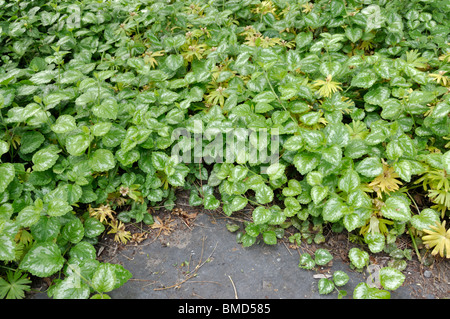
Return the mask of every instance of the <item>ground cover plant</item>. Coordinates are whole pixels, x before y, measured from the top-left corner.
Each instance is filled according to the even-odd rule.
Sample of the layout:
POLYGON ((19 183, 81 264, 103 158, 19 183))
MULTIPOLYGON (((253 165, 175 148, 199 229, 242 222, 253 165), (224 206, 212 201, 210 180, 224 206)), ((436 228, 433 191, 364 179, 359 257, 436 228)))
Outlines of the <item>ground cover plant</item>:
MULTIPOLYGON (((345 0, 143 1, 0 1, 0 127, 0 297, 21 298, 29 285, 28 275, 53 278, 48 295, 57 298, 108 298, 107 293, 131 279, 131 273, 122 266, 97 262, 95 246, 101 233, 114 233, 116 240, 126 244, 132 236, 125 228, 130 221, 153 224, 152 208, 173 209, 178 189, 190 190, 190 204, 213 210, 220 207, 229 216, 250 204, 252 220, 237 237, 244 247, 254 245, 258 238, 271 245, 284 236, 284 229, 293 226, 299 231, 288 240, 320 243, 326 240, 321 231, 326 224, 335 232, 345 231, 371 254, 395 250, 396 237, 407 234, 415 242, 422 240, 437 258, 450 258, 450 231, 447 227, 450 205, 450 93, 449 3, 444 0, 391 1, 381 0, 345 0)), ((387 297, 362 285, 354 294, 359 297, 387 297)), ((323 279, 320 290, 327 292, 334 287, 323 279)), ((395 269, 388 268, 385 275, 399 277, 395 269)))

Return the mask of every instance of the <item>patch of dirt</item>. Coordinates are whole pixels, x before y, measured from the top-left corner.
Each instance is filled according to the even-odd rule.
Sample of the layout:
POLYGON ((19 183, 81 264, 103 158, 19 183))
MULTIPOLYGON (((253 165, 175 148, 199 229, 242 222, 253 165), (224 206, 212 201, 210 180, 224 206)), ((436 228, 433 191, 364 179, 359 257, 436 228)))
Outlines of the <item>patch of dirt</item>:
MULTIPOLYGON (((147 245, 157 240, 163 245, 183 248, 191 235, 191 228, 196 227, 195 220, 197 214, 207 213, 212 219, 227 218, 231 224, 239 224, 242 230, 244 221, 251 221, 251 207, 235 213, 230 217, 225 215, 220 208, 214 212, 205 210, 200 207, 189 207, 187 192, 182 192, 177 195, 176 207, 171 211, 161 209, 153 213, 155 222, 152 226, 141 223, 127 225, 127 229, 133 234, 133 238, 147 239, 144 243, 130 241, 126 246, 114 242, 112 235, 106 235, 99 243, 99 260, 106 262, 113 259, 116 254, 120 254, 123 249, 127 248, 127 256, 131 259, 129 251, 131 247, 136 246, 135 254, 141 245, 147 245)), ((439 257, 431 256, 429 250, 420 250, 421 258, 431 265, 427 266, 418 260, 409 236, 405 235, 397 239, 397 247, 401 249, 410 249, 412 256, 411 260, 406 260, 407 265, 403 272, 407 276, 403 285, 411 288, 413 299, 448 299, 450 295, 450 260, 439 257)), ((319 248, 327 248, 335 259, 339 259, 349 266, 348 252, 353 246, 367 251, 367 247, 350 242, 347 232, 335 233, 325 228, 324 233, 327 239, 321 244, 309 244, 302 242, 301 251, 312 253, 319 248)), ((392 258, 386 253, 370 254, 370 263, 381 267, 386 266, 392 258)), ((297 230, 292 227, 286 230, 284 239, 280 240, 289 248, 298 249, 286 238, 297 230)))

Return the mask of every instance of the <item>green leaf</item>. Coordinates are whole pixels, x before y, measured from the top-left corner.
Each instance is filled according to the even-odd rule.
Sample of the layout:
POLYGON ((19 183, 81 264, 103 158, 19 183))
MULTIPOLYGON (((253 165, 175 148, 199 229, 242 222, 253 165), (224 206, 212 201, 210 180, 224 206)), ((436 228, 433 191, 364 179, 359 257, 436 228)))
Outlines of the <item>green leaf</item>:
POLYGON ((265 91, 258 94, 253 98, 253 102, 256 103, 269 103, 275 100, 276 98, 275 94, 273 92, 269 91, 265 91))
POLYGON ((361 28, 354 27, 356 28, 348 27, 345 30, 345 34, 348 39, 354 43, 355 43, 361 38, 363 34, 363 30, 359 29, 361 28))
POLYGON ((274 195, 273 190, 267 185, 263 183, 262 183, 255 187, 255 193, 256 201, 261 204, 266 204, 272 202, 274 195))
POLYGON ((69 212, 73 210, 73 207, 67 203, 67 201, 61 198, 53 198, 48 205, 47 214, 50 216, 58 217, 56 216, 62 216, 69 212))
POLYGON ((175 71, 183 65, 184 61, 183 56, 181 55, 169 55, 165 61, 165 63, 170 70, 175 71))
POLYGON ((31 81, 35 84, 44 84, 48 83, 53 80, 56 75, 57 75, 58 71, 54 70, 46 70, 37 73, 32 76, 31 75, 30 81, 31 81))
POLYGON ((421 231, 425 229, 429 229, 430 231, 430 226, 435 226, 436 222, 440 222, 440 220, 439 213, 432 209, 426 208, 421 211, 419 215, 416 215, 412 216, 411 221, 412 226, 418 230, 421 231))
POLYGON ((262 206, 259 206, 255 208, 252 213, 253 222, 256 224, 264 224, 269 222, 272 218, 272 213, 267 209, 262 206))
POLYGON ((55 299, 88 299, 90 294, 90 288, 82 279, 78 274, 74 273, 68 276, 67 276, 60 282, 55 285, 52 291, 52 297, 55 299))
POLYGON ((111 151, 104 149, 98 149, 92 154, 88 161, 90 167, 93 171, 98 172, 104 172, 110 170, 114 168, 116 164, 114 156, 111 151))
POLYGON ((446 172, 450 172, 450 151, 446 151, 442 156, 442 160, 443 168, 444 168, 446 172))
POLYGON ((249 247, 253 245, 256 241, 256 237, 253 237, 247 234, 243 234, 241 240, 243 248, 244 247, 249 247))
POLYGON ((327 202, 324 207, 323 212, 323 219, 326 221, 332 222, 336 222, 340 220, 344 215, 347 207, 341 200, 335 197, 331 197, 327 202))
POLYGON ((326 249, 320 248, 316 250, 314 254, 315 256, 315 262, 318 266, 319 265, 323 266, 329 263, 333 258, 333 257, 329 251, 326 249))
POLYGON ((326 197, 328 194, 328 186, 325 186, 317 185, 312 187, 311 192, 310 194, 313 201, 316 205, 320 204, 326 197))
POLYGON ((377 87, 377 88, 369 90, 369 92, 364 95, 364 101, 370 104, 382 106, 384 101, 385 101, 389 98, 390 94, 390 92, 389 88, 382 86, 377 87))
POLYGON ((302 188, 300 182, 294 179, 290 179, 288 182, 288 186, 283 188, 282 192, 284 196, 295 196, 299 195, 302 191, 302 188))
POLYGON ((275 231, 266 231, 264 232, 263 233, 263 240, 266 244, 271 245, 276 245, 277 243, 277 239, 275 231))
POLYGON ((386 200, 384 206, 382 206, 381 211, 384 217, 399 221, 405 222, 410 220, 411 216, 411 212, 408 199, 402 196, 393 195, 386 200))
POLYGON ((339 179, 338 183, 339 189, 345 192, 349 193, 357 188, 360 184, 360 178, 358 174, 358 173, 351 169, 348 169, 343 176, 339 179))
POLYGON ((7 271, 6 274, 7 281, 0 277, 0 299, 25 299, 25 291, 29 291, 30 289, 31 280, 29 280, 27 275, 18 270, 19 271, 7 271))
POLYGON ((112 98, 109 98, 104 100, 99 104, 101 105, 95 105, 92 107, 92 111, 95 116, 105 119, 109 119, 114 120, 117 118, 118 112, 118 105, 116 100, 112 98))
POLYGON ((278 162, 276 162, 268 167, 266 172, 269 176, 270 180, 275 180, 281 178, 284 174, 286 166, 278 162))
POLYGON ((80 133, 78 134, 69 136, 66 141, 66 149, 69 154, 75 156, 79 156, 83 155, 88 148, 90 144, 91 140, 89 135, 84 133, 80 133))
POLYGON ((58 153, 62 152, 61 151, 56 145, 50 145, 38 151, 33 155, 32 160, 34 164, 32 168, 36 171, 44 171, 52 167, 56 162, 59 156, 58 153))
POLYGON ((91 129, 93 135, 96 136, 103 136, 107 134, 110 130, 112 126, 112 123, 108 122, 102 122, 94 124, 91 129))
POLYGON ((353 298, 356 299, 390 299, 390 292, 388 291, 378 289, 375 287, 370 287, 364 282, 362 282, 357 285, 354 290, 353 294, 353 298))
POLYGON ((130 279, 131 279, 133 275, 132 274, 129 270, 125 269, 122 265, 116 264, 108 264, 108 266, 114 270, 116 281, 115 279, 114 289, 118 289, 130 279))
POLYGON ((300 174, 305 175, 314 169, 318 166, 320 161, 320 157, 319 155, 315 153, 305 152, 301 152, 294 156, 293 163, 296 168, 300 173, 300 174))
POLYGON ((39 221, 40 217, 40 214, 42 210, 42 206, 27 206, 20 211, 16 219, 16 223, 17 222, 23 227, 29 227, 35 224, 39 221))
POLYGON ((247 205, 248 201, 248 199, 242 196, 238 196, 234 197, 231 203, 230 208, 233 212, 241 210, 247 205))
POLYGON ((375 233, 369 232, 364 236, 365 243, 367 243, 369 248, 372 253, 376 253, 380 252, 384 249, 385 245, 385 238, 383 234, 379 233, 375 233))
POLYGON ((34 239, 38 242, 52 241, 54 239, 60 234, 61 223, 58 217, 52 217, 42 216, 37 223, 31 226, 31 233, 34 239))
POLYGON ((9 144, 5 141, 0 140, 0 157, 4 154, 8 152, 9 150, 9 144))
POLYGON ((67 133, 72 131, 77 128, 76 127, 76 122, 74 117, 70 115, 62 115, 57 118, 57 119, 55 123, 51 126, 52 131, 59 134, 67 133))
POLYGON ((388 290, 395 290, 399 288, 403 283, 405 279, 405 275, 402 274, 399 270, 389 267, 384 267, 380 270, 379 274, 380 278, 380 282, 383 287, 388 290))
POLYGON ((15 176, 15 169, 13 164, 9 163, 2 163, 4 164, 0 164, 0 177, 1 175, 0 182, 0 194, 4 192, 9 184, 12 182, 15 176))
POLYGON ((344 215, 343 219, 343 223, 346 229, 350 232, 361 226, 360 223, 361 223, 359 215, 355 213, 352 213, 344 215))
POLYGON ((44 242, 35 244, 27 253, 24 257, 19 266, 22 269, 27 271, 36 276, 41 277, 48 277, 52 275, 62 269, 64 262, 64 258, 62 257, 60 248, 56 244, 52 242, 44 242))
POLYGON ((333 291, 335 287, 333 281, 332 281, 329 279, 325 278, 321 278, 318 282, 318 288, 319 294, 329 294, 333 291))
POLYGON ((167 154, 160 152, 152 152, 151 157, 153 166, 159 171, 163 171, 165 167, 169 160, 169 158, 167 154))
POLYGON ((89 238, 95 238, 100 235, 105 231, 105 227, 100 221, 95 218, 89 218, 84 221, 84 236, 88 237, 89 238))
POLYGON ((216 199, 217 198, 213 195, 206 195, 204 198, 204 208, 209 210, 213 210, 217 209, 220 205, 220 201, 216 199))
POLYGON ((80 219, 78 218, 72 220, 65 224, 63 228, 61 233, 64 239, 74 244, 78 243, 83 239, 84 235, 84 228, 82 223, 80 219))
POLYGON ((288 138, 283 145, 283 147, 287 150, 292 151, 296 151, 302 148, 304 145, 302 137, 299 135, 295 135, 288 138))
POLYGON ((70 261, 75 261, 75 262, 79 261, 88 260, 95 260, 96 256, 96 252, 95 247, 91 244, 85 241, 81 241, 73 246, 70 250, 69 254, 70 256, 70 261))
POLYGON ((362 88, 370 88, 377 80, 377 76, 372 70, 368 69, 367 69, 360 72, 359 72, 352 78, 351 83, 352 86, 362 88))
POLYGON ((298 33, 295 39, 296 43, 296 47, 299 49, 304 47, 311 43, 311 42, 313 38, 313 33, 311 32, 302 32, 298 33))
POLYGON ((349 280, 349 276, 344 271, 338 270, 333 273, 333 280, 335 285, 339 287, 344 286, 349 280))
POLYGON ((300 258, 298 267, 304 269, 310 270, 314 268, 315 266, 315 262, 311 255, 307 253, 304 253, 300 255, 300 258))
POLYGON ((115 288, 116 276, 114 268, 109 264, 100 264, 94 273, 91 282, 92 288, 98 292, 103 293, 111 291, 115 288))
POLYGON ((368 265, 369 259, 369 255, 367 252, 363 251, 358 248, 355 247, 350 249, 348 255, 351 262, 356 268, 361 269, 368 265))
POLYGON ((341 162, 342 156, 342 150, 339 146, 335 145, 332 146, 322 150, 322 159, 333 165, 337 165, 341 162))
POLYGON ((28 154, 33 152, 40 147, 45 140, 45 139, 44 135, 37 131, 27 131, 23 135, 22 134, 20 151, 24 154, 28 154))
POLYGON ((357 164, 356 169, 357 172, 367 177, 375 177, 379 175, 383 172, 383 166, 379 157, 367 157, 357 164))
POLYGON ((0 260, 5 261, 11 261, 15 259, 15 252, 16 244, 13 236, 9 236, 5 234, 0 234, 0 260))

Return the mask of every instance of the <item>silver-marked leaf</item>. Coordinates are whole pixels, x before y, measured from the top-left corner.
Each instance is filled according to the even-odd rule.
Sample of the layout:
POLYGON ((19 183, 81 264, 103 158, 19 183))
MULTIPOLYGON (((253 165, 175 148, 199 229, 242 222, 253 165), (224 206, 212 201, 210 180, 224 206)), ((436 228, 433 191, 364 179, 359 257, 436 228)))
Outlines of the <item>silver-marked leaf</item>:
POLYGON ((305 152, 301 152, 294 156, 294 158, 293 163, 296 168, 300 173, 300 174, 305 175, 311 171, 316 168, 320 161, 320 155, 313 153, 305 152))
POLYGON ((4 164, 0 164, 0 177, 1 175, 0 182, 0 194, 4 192, 9 184, 12 182, 15 176, 15 169, 13 164, 9 163, 2 163, 4 164))
POLYGON ((412 216, 411 221, 412 226, 418 230, 430 229, 429 225, 430 226, 435 226, 436 222, 440 222, 440 220, 439 213, 432 209, 427 208, 422 210, 419 215, 416 215, 412 216))
POLYGON ((332 293, 335 287, 333 281, 327 278, 320 278, 318 282, 318 290, 320 294, 327 294, 332 293))
POLYGON ((344 271, 338 270, 333 273, 333 280, 335 285, 339 287, 342 286, 344 286, 349 280, 349 276, 344 271))
POLYGON ((56 217, 58 216, 62 216, 69 212, 73 210, 72 206, 68 204, 66 200, 59 198, 53 198, 48 205, 47 214, 50 216, 56 217))
POLYGON ((109 98, 104 100, 98 105, 93 105, 92 110, 93 114, 101 118, 114 120, 117 118, 118 110, 118 105, 116 100, 112 98, 109 98))
POLYGON ((19 266, 21 269, 29 271, 32 274, 39 277, 48 277, 59 271, 63 267, 64 263, 64 259, 61 254, 61 251, 57 244, 52 242, 45 242, 41 243, 38 243, 33 246, 24 257, 19 266))
POLYGON ((357 164, 356 169, 357 172, 367 177, 375 177, 379 175, 383 172, 383 166, 379 157, 367 157, 357 164))
POLYGON ((48 83, 53 80, 58 73, 58 71, 54 70, 47 70, 36 73, 32 77, 31 75, 30 81, 31 81, 35 84, 44 84, 48 83))
POLYGON ((356 299, 390 299, 390 293, 389 291, 381 290, 375 287, 370 287, 364 282, 360 282, 355 288, 353 294, 353 298, 356 299))
POLYGON ((98 149, 92 154, 91 155, 88 161, 89 165, 94 171, 99 172, 104 172, 109 170, 115 167, 115 159, 113 154, 111 151, 104 149, 98 149))
POLYGON ((384 249, 385 243, 385 238, 383 234, 379 233, 376 233, 368 232, 364 238, 366 245, 367 243, 369 248, 372 253, 376 253, 380 252, 384 249))
POLYGON ((340 220, 344 215, 346 210, 347 210, 347 206, 339 199, 335 197, 328 199, 327 202, 324 207, 323 212, 323 219, 326 221, 332 222, 336 222, 340 220))
POLYGON ((116 280, 116 275, 114 270, 110 264, 102 263, 98 267, 94 273, 91 282, 92 287, 98 292, 103 293, 108 292, 114 289, 116 280))
POLYGON ((314 254, 315 258, 315 264, 323 266, 329 263, 333 258, 331 254, 328 250, 323 248, 320 248, 316 250, 314 254))
POLYGON ((352 79, 351 84, 352 86, 362 88, 370 88, 377 80, 377 74, 371 70, 367 69, 357 73, 352 79))
POLYGON ((44 171, 52 167, 56 162, 59 156, 58 153, 62 151, 55 145, 50 145, 36 152, 32 157, 33 167, 32 167, 34 171, 44 171))
POLYGON ((350 249, 348 255, 351 262, 356 268, 361 269, 367 265, 369 261, 369 255, 367 252, 363 251, 358 248, 355 247, 350 249))
POLYGON ((383 267, 380 271, 379 273, 380 277, 380 282, 383 287, 388 290, 395 290, 399 288, 403 283, 405 279, 405 275, 403 274, 398 270, 394 268, 388 267, 383 267))
POLYGON ((70 115, 62 115, 57 118, 57 119, 55 123, 51 126, 52 131, 56 133, 61 134, 69 132, 74 130, 77 126, 76 127, 76 122, 74 117, 70 115))
POLYGON ((401 221, 405 222, 410 220, 411 216, 411 211, 409 206, 410 204, 407 198, 400 196, 393 195, 385 201, 385 205, 381 207, 381 212, 384 217, 394 220, 401 221))
POLYGON ((78 156, 83 155, 88 148, 90 144, 90 136, 87 134, 83 133, 79 133, 79 134, 69 136, 66 140, 66 149, 69 154, 74 156, 78 156))
POLYGON ((272 213, 267 209, 262 206, 257 206, 259 207, 255 208, 252 214, 253 220, 255 224, 263 224, 267 223, 271 220, 272 216, 272 213))

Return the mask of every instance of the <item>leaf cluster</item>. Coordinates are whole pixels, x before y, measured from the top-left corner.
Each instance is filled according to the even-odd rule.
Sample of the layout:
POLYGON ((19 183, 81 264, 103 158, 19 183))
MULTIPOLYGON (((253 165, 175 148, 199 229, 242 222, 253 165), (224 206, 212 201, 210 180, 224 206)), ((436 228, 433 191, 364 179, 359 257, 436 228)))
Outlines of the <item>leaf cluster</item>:
POLYGON ((292 240, 323 241, 320 227, 330 223, 335 230, 355 232, 374 254, 388 247, 410 227, 423 230, 448 217, 450 112, 449 85, 449 9, 444 0, 434 1, 331 1, 256 0, 234 1, 110 1, 46 2, 41 0, 14 2, 0 0, 0 47, 2 63, 0 69, 0 260, 37 276, 50 276, 63 270, 65 276, 53 295, 88 297, 86 285, 76 292, 71 290, 79 279, 102 294, 128 278, 109 265, 94 265, 93 247, 106 225, 89 214, 89 210, 126 207, 109 226, 122 242, 129 240, 120 223, 135 222, 154 223, 148 207, 174 208, 177 190, 188 190, 190 204, 212 210, 222 207, 226 216, 250 207, 251 219, 238 239, 247 247, 261 238, 268 244, 275 244, 287 228, 305 223, 303 231, 292 240), (276 132, 277 141, 267 140, 264 151, 278 149, 275 162, 269 160, 270 152, 256 156, 248 150, 264 140, 258 131, 276 132), (413 211, 411 191, 425 192, 440 216, 423 209, 413 211), (223 154, 226 133, 237 132, 237 146, 223 154), (90 255, 86 262, 75 261, 77 253, 90 255), (81 268, 77 276, 67 266, 74 263, 81 268), (92 284, 104 280, 108 285, 92 284))

